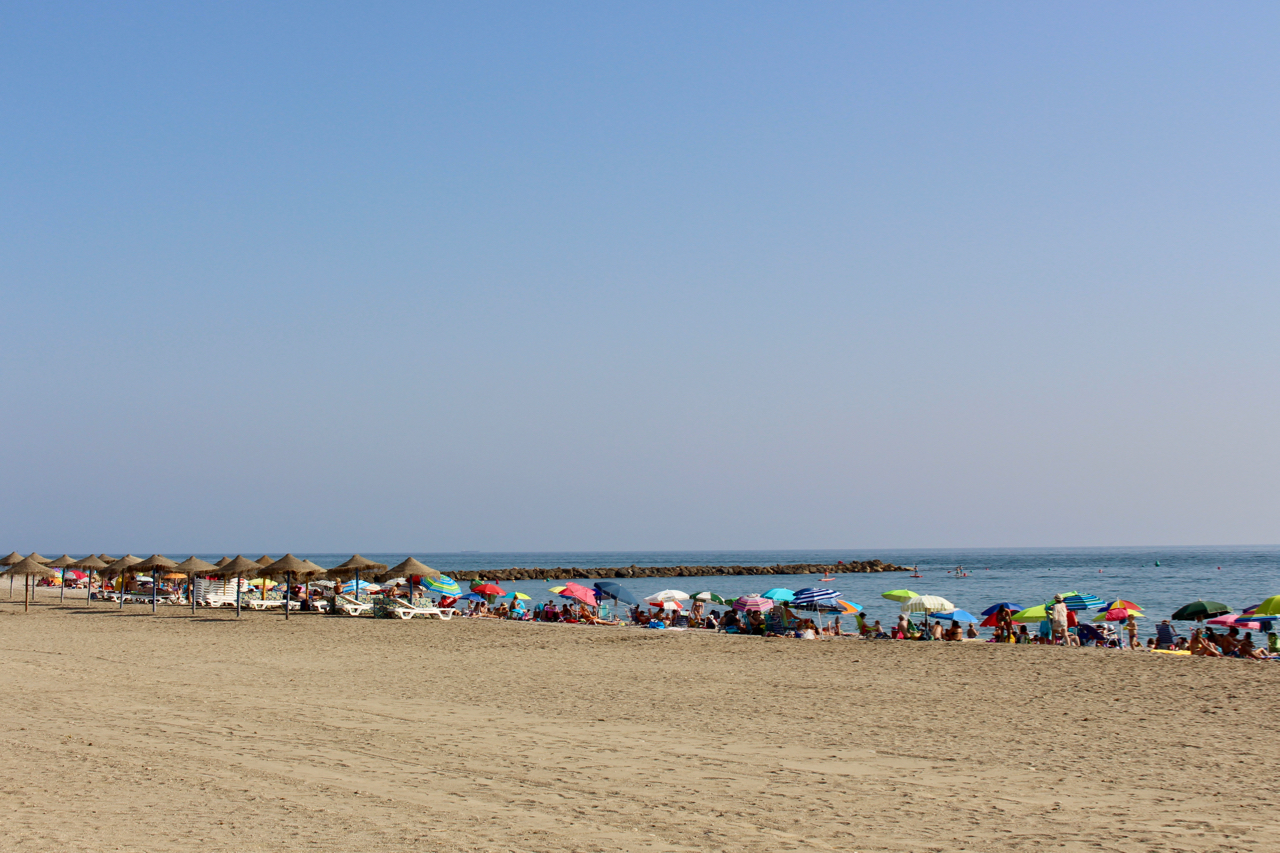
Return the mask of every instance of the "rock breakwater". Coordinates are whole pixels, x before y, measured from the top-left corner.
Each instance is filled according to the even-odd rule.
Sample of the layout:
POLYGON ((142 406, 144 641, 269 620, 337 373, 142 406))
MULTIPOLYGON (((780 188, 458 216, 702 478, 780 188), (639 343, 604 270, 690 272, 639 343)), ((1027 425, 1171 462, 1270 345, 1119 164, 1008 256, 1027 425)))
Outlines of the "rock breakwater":
POLYGON ((578 568, 579 567, 531 568, 518 568, 497 570, 455 571, 451 576, 458 580, 514 581, 521 580, 551 580, 629 578, 799 574, 830 573, 869 573, 907 571, 907 568, 872 559, 871 561, 836 564, 737 565, 647 567, 643 566, 578 568))

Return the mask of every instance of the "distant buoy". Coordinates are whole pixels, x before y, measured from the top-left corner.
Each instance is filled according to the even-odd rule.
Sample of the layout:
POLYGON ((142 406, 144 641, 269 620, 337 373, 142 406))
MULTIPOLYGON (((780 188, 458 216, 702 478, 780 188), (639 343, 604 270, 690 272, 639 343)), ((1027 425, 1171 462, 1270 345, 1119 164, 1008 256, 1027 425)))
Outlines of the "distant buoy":
POLYGON ((1154 563, 1155 567, 1159 567, 1160 565, 1160 563, 1157 559, 1154 563))

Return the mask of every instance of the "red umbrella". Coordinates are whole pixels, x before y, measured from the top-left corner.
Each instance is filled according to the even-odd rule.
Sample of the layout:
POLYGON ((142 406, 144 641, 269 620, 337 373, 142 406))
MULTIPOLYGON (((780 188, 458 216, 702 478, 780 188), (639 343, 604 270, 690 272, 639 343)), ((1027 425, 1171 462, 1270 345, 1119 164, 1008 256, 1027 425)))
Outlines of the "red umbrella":
POLYGON ((588 589, 574 582, 568 582, 560 593, 561 596, 573 598, 591 606, 597 606, 599 603, 594 590, 588 589))
POLYGON ((500 596, 505 595, 505 592, 495 584, 490 583, 486 583, 472 588, 471 591, 480 595, 489 595, 500 596))

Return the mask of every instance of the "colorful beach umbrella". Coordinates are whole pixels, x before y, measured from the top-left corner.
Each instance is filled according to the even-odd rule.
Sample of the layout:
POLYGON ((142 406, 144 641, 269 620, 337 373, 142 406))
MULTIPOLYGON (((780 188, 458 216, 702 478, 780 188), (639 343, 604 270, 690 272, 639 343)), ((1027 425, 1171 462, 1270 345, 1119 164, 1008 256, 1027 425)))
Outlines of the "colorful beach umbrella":
POLYGON ((512 592, 503 597, 510 598, 514 600, 530 600, 530 596, 523 593, 517 592, 512 592))
MULTIPOLYGON (((826 588, 805 588, 796 592, 790 603, 797 606, 816 605, 837 600, 840 596, 839 592, 826 588)), ((765 594, 764 598, 773 598, 765 594)))
POLYGON ((472 587, 472 592, 486 596, 488 595, 501 596, 506 594, 498 585, 491 583, 484 583, 477 586, 472 587))
POLYGON ((1098 608, 1100 612, 1103 612, 1115 609, 1122 609, 1138 611, 1142 610, 1141 606, 1130 601, 1119 599, 1105 604, 1098 608))
POLYGON ((905 589, 891 590, 881 594, 882 598, 893 601, 902 602, 918 597, 918 593, 905 589))
POLYGON ((1126 608, 1113 608, 1099 614, 1091 621, 1098 622, 1120 622, 1127 621, 1130 614, 1140 618, 1146 618, 1140 611, 1126 608))
POLYGON ((430 590, 446 595, 458 595, 461 591, 460 586, 452 578, 442 575, 439 577, 424 577, 423 580, 425 586, 430 590))
POLYGON ((731 604, 731 600, 727 600, 715 593, 708 591, 702 591, 692 595, 693 600, 716 603, 716 604, 727 605, 731 604))
POLYGON ((1207 620, 1206 624, 1223 627, 1235 627, 1247 630, 1261 630, 1261 623, 1253 620, 1245 616, 1233 614, 1226 615, 1213 618, 1207 620))
POLYGON ((1268 616, 1280 616, 1280 595, 1269 597, 1254 608, 1249 615, 1257 617, 1268 616))
POLYGON ((772 609, 775 605, 774 600, 759 596, 745 596, 736 600, 733 604, 734 610, 743 611, 763 612, 772 609))
POLYGON ((1011 617, 1013 622, 1028 623, 1040 622, 1049 618, 1045 605, 1037 605, 1018 612, 1011 617))
POLYGON ((999 602, 982 611, 982 616, 994 616, 1002 607, 1006 609, 1011 613, 1016 613, 1023 609, 1021 605, 1011 602, 999 602))
POLYGON ((776 602, 791 602, 795 597, 796 593, 790 589, 782 588, 773 588, 762 594, 762 597, 770 599, 776 602))
POLYGON ((1068 610, 1078 612, 1098 607, 1105 603, 1100 597, 1093 595, 1073 592, 1063 594, 1063 602, 1066 606, 1068 610))

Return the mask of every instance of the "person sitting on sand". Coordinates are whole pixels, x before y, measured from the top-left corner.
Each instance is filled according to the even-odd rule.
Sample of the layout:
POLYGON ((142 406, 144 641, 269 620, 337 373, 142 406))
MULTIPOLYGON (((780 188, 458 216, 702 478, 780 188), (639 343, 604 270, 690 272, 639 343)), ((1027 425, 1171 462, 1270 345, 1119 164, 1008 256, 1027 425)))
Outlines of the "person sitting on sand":
POLYGON ((978 632, 974 623, 970 623, 965 634, 966 638, 971 639, 975 639, 979 637, 979 632, 978 632))
POLYGON ((1251 632, 1246 632, 1240 642, 1237 648, 1237 652, 1241 658, 1260 660, 1265 659, 1269 656, 1261 650, 1256 648, 1253 641, 1251 632))
POLYGON ((1156 632, 1156 646, 1157 650, 1169 649, 1173 644, 1175 639, 1178 635, 1176 630, 1167 619, 1161 622, 1157 627, 1156 632))
POLYGON ((945 630, 944 639, 948 641, 961 641, 963 638, 963 633, 958 620, 952 620, 950 626, 945 630))
POLYGON ((897 624, 894 635, 896 639, 905 639, 910 635, 911 629, 909 619, 905 613, 900 613, 898 617, 897 624))
POLYGON ((1026 624, 1020 624, 1016 636, 1016 642, 1020 644, 1031 644, 1031 638, 1026 624))
POLYGON ((704 629, 713 630, 717 630, 719 626, 719 613, 715 610, 711 610, 703 621, 702 626, 704 629))
POLYGON ((939 641, 944 640, 945 633, 941 621, 936 621, 929 627, 929 635, 932 640, 939 641))
POLYGON ((737 609, 731 609, 726 611, 723 619, 720 624, 720 630, 727 632, 737 633, 740 629, 740 618, 737 609))
POLYGON ((1268 640, 1267 649, 1268 653, 1274 656, 1276 655, 1280 655, 1280 636, 1274 631, 1270 631, 1267 635, 1268 640))
POLYGON ((1200 629, 1193 629, 1187 648, 1193 656, 1222 657, 1222 653, 1203 637, 1200 629))

